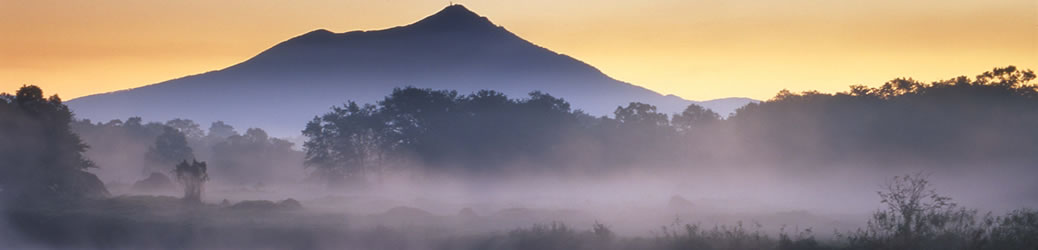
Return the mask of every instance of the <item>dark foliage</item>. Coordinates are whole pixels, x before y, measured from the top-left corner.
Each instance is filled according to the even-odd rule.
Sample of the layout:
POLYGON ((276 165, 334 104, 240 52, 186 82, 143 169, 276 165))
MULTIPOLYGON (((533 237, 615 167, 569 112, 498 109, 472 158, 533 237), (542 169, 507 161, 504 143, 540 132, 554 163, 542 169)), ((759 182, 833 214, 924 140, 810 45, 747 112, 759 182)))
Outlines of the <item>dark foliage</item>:
POLYGON ((157 171, 165 171, 172 165, 185 160, 196 159, 209 162, 213 179, 230 184, 243 184, 272 183, 283 177, 281 170, 288 169, 297 170, 302 163, 303 153, 292 148, 294 143, 278 138, 269 137, 264 130, 257 128, 248 128, 244 134, 240 134, 230 125, 220 121, 213 122, 206 133, 202 133, 197 123, 187 119, 175 119, 163 123, 151 122, 144 125, 140 117, 131 117, 125 121, 115 120, 104 123, 93 123, 87 119, 73 122, 73 131, 83 136, 85 141, 91 145, 92 150, 86 154, 89 158, 98 162, 102 168, 98 170, 113 180, 125 179, 138 180, 157 171))
POLYGON ((226 183, 241 184, 248 184, 268 182, 279 178, 277 170, 287 168, 298 169, 302 160, 302 152, 292 149, 293 143, 281 139, 270 137, 262 129, 254 128, 248 128, 244 134, 240 135, 236 133, 223 133, 232 135, 219 139, 222 135, 210 133, 210 142, 219 141, 211 146, 211 153, 210 160, 214 177, 226 183))
POLYGON ((155 163, 164 166, 173 164, 195 158, 193 152, 192 148, 188 145, 187 138, 184 133, 170 126, 165 126, 163 132, 155 139, 155 143, 148 151, 147 157, 155 163))
POLYGON ((144 179, 136 182, 132 185, 132 189, 138 191, 151 192, 169 190, 175 188, 175 186, 171 179, 166 175, 158 172, 154 172, 144 179))
POLYGON ((1010 66, 995 69, 972 78, 962 77, 927 84, 904 78, 895 79, 877 88, 854 86, 849 91, 835 94, 781 92, 772 100, 745 106, 727 119, 699 106, 691 105, 682 112, 669 117, 651 105, 638 103, 616 108, 612 117, 593 117, 571 109, 565 100, 536 91, 523 99, 511 99, 498 92, 485 90, 462 96, 453 91, 410 88, 398 89, 377 104, 359 104, 351 102, 311 121, 303 132, 308 137, 306 163, 331 181, 364 180, 375 173, 379 176, 399 166, 416 166, 426 174, 537 172, 548 168, 556 173, 571 171, 599 172, 610 169, 664 165, 671 166, 706 165, 714 163, 750 163, 821 166, 831 163, 898 165, 908 163, 987 163, 1028 164, 1038 160, 1032 149, 1038 146, 1038 133, 1031 132, 1038 122, 1038 89, 1033 83, 1035 73, 1010 66))
POLYGON ((145 123, 141 117, 131 117, 123 121, 117 119, 102 123, 94 123, 89 120, 82 120, 72 121, 71 130, 82 137, 83 141, 92 147, 84 155, 90 159, 98 165, 97 173, 101 176, 114 177, 124 177, 131 180, 139 179, 157 171, 165 171, 169 163, 165 165, 158 165, 150 156, 149 151, 156 146, 156 140, 165 130, 165 126, 160 123, 145 123))
POLYGON ((198 162, 196 159, 189 162, 185 160, 179 164, 177 164, 173 172, 175 174, 176 180, 184 186, 184 194, 183 199, 188 202, 195 203, 201 203, 201 199, 205 182, 209 181, 209 177, 207 171, 207 164, 204 162, 198 162))
POLYGON ((1008 66, 980 74, 973 78, 961 77, 926 84, 909 78, 894 79, 877 88, 870 88, 858 85, 845 92, 833 94, 814 92, 792 93, 788 91, 780 92, 774 99, 756 104, 750 104, 740 109, 726 122, 742 140, 745 152, 768 152, 770 155, 756 155, 769 162, 787 162, 793 159, 806 159, 829 162, 844 162, 888 163, 893 160, 938 163, 979 163, 994 160, 1007 163, 1035 162, 1036 158, 1032 149, 1038 146, 1038 133, 1033 132, 1038 125, 1038 89, 1032 82, 1035 78, 1035 72, 1008 66))
MULTIPOLYGON (((510 99, 502 93, 487 90, 463 96, 451 91, 410 88, 397 89, 376 105, 350 102, 341 107, 333 107, 331 112, 313 119, 302 133, 309 139, 305 142, 306 164, 331 181, 365 180, 374 173, 379 176, 405 163, 418 163, 426 173, 467 173, 471 174, 502 173, 507 166, 520 165, 526 167, 519 172, 537 172, 539 167, 562 169, 572 165, 604 165, 611 166, 630 163, 635 159, 651 159, 673 151, 652 149, 665 147, 675 133, 666 114, 658 113, 652 105, 636 103, 616 108, 616 119, 591 117, 578 110, 573 111, 565 100, 540 92, 533 92, 525 99, 510 99)), ((697 116, 717 117, 699 107, 692 108, 708 114, 689 114, 697 117, 683 120, 685 126, 696 126, 705 120, 697 116)))
POLYGON ((83 152, 88 148, 75 133, 70 132, 69 124, 73 119, 73 114, 56 95, 45 99, 42 90, 35 86, 24 86, 14 95, 0 94, 0 160, 0 197, 7 199, 17 199, 20 203, 32 201, 105 196, 108 192, 95 176, 85 171, 95 165, 83 156, 83 152))
POLYGON ((976 210, 959 207, 948 197, 940 195, 933 189, 928 179, 919 174, 896 177, 885 185, 883 190, 878 193, 886 207, 874 213, 867 226, 841 236, 840 241, 849 249, 1038 249, 1038 212, 1028 209, 1013 211, 1002 216, 995 216, 990 213, 981 215, 976 210))

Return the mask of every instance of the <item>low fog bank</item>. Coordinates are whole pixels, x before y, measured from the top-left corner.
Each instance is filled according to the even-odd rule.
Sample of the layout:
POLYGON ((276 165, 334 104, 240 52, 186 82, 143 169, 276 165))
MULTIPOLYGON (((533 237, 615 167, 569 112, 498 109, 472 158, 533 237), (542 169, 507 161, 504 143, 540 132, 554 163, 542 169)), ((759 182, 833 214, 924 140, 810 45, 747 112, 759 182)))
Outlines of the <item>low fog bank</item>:
MULTIPOLYGON (((885 209, 877 194, 896 175, 914 174, 932 167, 899 167, 885 172, 865 171, 859 166, 831 166, 829 170, 797 173, 773 166, 740 166, 686 168, 653 166, 595 175, 520 174, 505 176, 437 176, 394 174, 361 186, 328 187, 325 183, 303 180, 258 186, 212 181, 206 186, 201 207, 182 202, 182 186, 144 192, 130 188, 111 188, 112 198, 88 204, 92 209, 46 216, 20 212, 13 245, 61 248, 67 244, 112 249, 104 246, 138 246, 164 248, 358 249, 486 249, 486 244, 495 245, 490 249, 560 249, 528 246, 526 241, 559 243, 592 241, 570 249, 675 249, 656 244, 689 244, 682 238, 671 238, 674 233, 702 238, 708 242, 731 240, 746 248, 773 248, 781 235, 806 235, 825 244, 844 245, 847 239, 833 233, 848 234, 866 226, 873 213, 885 209), (61 233, 44 236, 38 230, 50 228, 46 221, 62 220, 61 233), (604 226, 613 241, 581 234, 599 235, 598 226, 604 226), (298 201, 301 207, 291 207, 289 200, 298 201), (710 238, 719 233, 733 238, 710 238), (697 226, 694 234, 686 225, 697 226)), ((923 172, 938 193, 965 207, 1002 214, 1004 210, 1035 206, 1034 200, 1012 198, 1017 194, 1027 194, 1035 184, 1022 172, 1013 173, 1011 167, 993 166, 986 169, 1000 171, 923 172)))
MULTIPOLYGON (((893 176, 924 172, 940 194, 952 197, 954 202, 964 207, 1000 213, 1024 207, 1038 207, 1038 201, 1031 195, 1037 186, 1029 176, 1034 176, 1029 169, 993 166, 980 170, 964 167, 957 171, 934 172, 925 167, 902 167, 884 171, 868 170, 859 166, 831 167, 823 171, 793 172, 775 166, 718 166, 693 169, 653 167, 592 176, 558 175, 472 176, 468 177, 446 176, 435 177, 401 174, 391 175, 364 185, 333 188, 305 180, 259 185, 241 185, 214 180, 206 186, 204 201, 211 204, 231 204, 251 200, 277 201, 291 199, 300 201, 307 213, 340 215, 345 224, 355 229, 370 229, 382 226, 397 228, 420 227, 450 227, 452 231, 471 233, 503 231, 535 224, 562 222, 577 227, 603 223, 621 235, 632 236, 649 236, 676 221, 704 226, 744 224, 758 226, 766 232, 776 233, 780 230, 811 229, 819 236, 830 236, 835 231, 849 231, 864 226, 871 213, 882 207, 877 191, 893 176)), ((179 185, 164 189, 145 191, 124 187, 111 187, 112 195, 164 195, 178 197, 183 193, 179 185)))

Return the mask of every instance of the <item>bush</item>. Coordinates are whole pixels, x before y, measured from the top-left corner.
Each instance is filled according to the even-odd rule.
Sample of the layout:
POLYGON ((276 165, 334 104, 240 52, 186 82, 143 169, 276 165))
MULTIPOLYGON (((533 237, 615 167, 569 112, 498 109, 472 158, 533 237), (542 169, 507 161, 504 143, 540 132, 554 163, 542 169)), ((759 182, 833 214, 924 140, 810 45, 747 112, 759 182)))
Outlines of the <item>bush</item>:
POLYGON ((886 209, 875 212, 869 221, 867 227, 842 236, 848 249, 1038 249, 1038 213, 1028 209, 1014 211, 1003 216, 994 216, 990 213, 980 216, 976 210, 957 207, 950 198, 937 194, 923 174, 916 174, 896 177, 886 185, 886 190, 879 192, 882 202, 887 205, 886 209))
POLYGON ((273 210, 278 206, 274 202, 267 200, 246 200, 233 204, 229 209, 240 210, 261 210, 265 211, 269 210, 273 210))
POLYGON ((777 242, 765 233, 761 232, 761 225, 755 223, 755 228, 751 231, 744 227, 742 221, 733 226, 724 225, 716 226, 709 230, 704 230, 697 224, 686 224, 681 226, 676 222, 669 227, 663 226, 661 235, 657 236, 655 241, 657 245, 655 249, 775 249, 777 242))
POLYGON ((145 179, 135 182, 132 186, 133 190, 149 192, 170 190, 176 187, 170 178, 166 175, 157 172, 153 172, 145 179))
POLYGON ((276 203, 276 207, 279 209, 284 210, 296 210, 301 209, 303 208, 302 204, 298 201, 294 199, 288 198, 290 199, 283 200, 276 203))

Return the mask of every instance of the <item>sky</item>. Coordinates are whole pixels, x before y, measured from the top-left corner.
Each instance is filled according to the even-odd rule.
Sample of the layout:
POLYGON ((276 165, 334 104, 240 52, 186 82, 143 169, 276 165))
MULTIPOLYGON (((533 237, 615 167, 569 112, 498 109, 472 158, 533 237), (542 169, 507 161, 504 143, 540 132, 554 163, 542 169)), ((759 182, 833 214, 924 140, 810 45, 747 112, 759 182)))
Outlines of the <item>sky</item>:
MULTIPOLYGON (((539 0, 513 1, 466 0, 457 2, 537 45, 578 58, 614 78, 695 101, 727 97, 772 98, 779 90, 837 92, 853 84, 877 85, 900 76, 930 81, 965 75, 972 76, 992 68, 1009 65, 1038 70, 1038 0, 993 0, 989 1, 815 0, 759 1, 743 0, 603 0, 569 1, 539 0)), ((136 87, 223 68, 245 60, 283 40, 320 28, 338 32, 382 29, 412 23, 447 6, 449 1, 408 1, 298 0, 292 1, 124 0, 0 0, 0 92, 12 92, 26 83, 41 86, 48 94, 57 93, 64 99, 136 87)))

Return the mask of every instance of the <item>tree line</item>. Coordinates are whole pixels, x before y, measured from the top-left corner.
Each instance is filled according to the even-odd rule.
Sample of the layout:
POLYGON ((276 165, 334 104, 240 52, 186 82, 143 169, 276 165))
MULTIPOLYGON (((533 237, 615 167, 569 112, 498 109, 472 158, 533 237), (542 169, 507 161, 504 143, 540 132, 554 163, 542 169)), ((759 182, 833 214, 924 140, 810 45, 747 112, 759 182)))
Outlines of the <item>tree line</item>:
POLYGON ((163 123, 155 122, 144 123, 142 117, 131 117, 123 121, 117 119, 102 123, 95 123, 89 120, 77 120, 72 122, 72 130, 80 135, 93 147, 86 154, 89 158, 94 159, 102 166, 95 171, 114 176, 124 177, 132 181, 156 172, 168 175, 173 166, 186 161, 197 160, 211 164, 210 173, 214 179, 224 183, 246 185, 252 185, 279 181, 279 171, 285 169, 298 169, 302 161, 302 152, 293 149, 294 144, 286 140, 272 137, 261 128, 250 128, 241 133, 232 126, 221 121, 212 122, 207 130, 203 130, 200 124, 188 119, 173 119, 163 123))
POLYGON ((819 162, 860 162, 887 165, 898 162, 916 162, 920 164, 966 164, 989 163, 1032 164, 1037 160, 1034 150, 1038 144, 1038 133, 1034 130, 1038 125, 1038 87, 1034 82, 1035 72, 1008 66, 983 73, 972 78, 964 76, 926 83, 908 78, 894 79, 874 88, 854 84, 845 92, 829 94, 812 91, 797 93, 782 91, 774 98, 765 102, 745 106, 725 121, 737 136, 746 138, 740 146, 748 152, 768 152, 767 160, 787 162, 797 159, 806 159, 819 162))
POLYGON ((680 141, 681 135, 693 134, 698 129, 720 121, 720 116, 694 104, 670 121, 668 115, 657 112, 655 106, 639 103, 617 108, 614 117, 594 117, 580 110, 573 110, 565 100, 540 92, 532 92, 525 98, 513 99, 499 92, 488 90, 460 96, 456 91, 424 89, 409 87, 395 89, 389 96, 375 104, 360 104, 350 102, 310 121, 302 132, 308 140, 304 144, 307 165, 331 180, 364 179, 403 167, 420 166, 419 172, 475 174, 569 169, 589 164, 616 166, 621 164, 649 161, 673 156, 674 151, 664 149, 680 141))
POLYGON ((395 169, 417 166, 419 171, 435 173, 484 173, 558 171, 592 172, 658 166, 694 167, 721 164, 768 164, 818 167, 833 164, 895 165, 905 163, 938 165, 945 164, 1003 163, 1020 164, 1034 163, 1036 159, 1032 151, 1038 144, 1038 89, 1033 71, 1007 66, 977 75, 925 83, 908 78, 894 79, 874 88, 854 84, 848 91, 830 94, 813 91, 795 93, 784 90, 772 99, 744 106, 726 119, 693 103, 681 113, 670 115, 658 112, 653 105, 635 102, 616 108, 612 115, 596 117, 574 109, 563 99, 538 91, 518 100, 489 89, 462 96, 455 91, 414 88, 398 88, 382 100, 372 104, 347 103, 311 120, 302 132, 308 139, 304 144, 306 165, 331 181, 372 179, 395 169))

